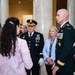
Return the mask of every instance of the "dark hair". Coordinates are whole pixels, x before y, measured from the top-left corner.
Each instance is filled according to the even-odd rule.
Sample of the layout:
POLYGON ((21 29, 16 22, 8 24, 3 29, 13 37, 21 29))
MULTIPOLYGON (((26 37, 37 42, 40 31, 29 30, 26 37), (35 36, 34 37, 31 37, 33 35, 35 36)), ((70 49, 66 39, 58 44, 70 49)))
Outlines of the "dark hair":
POLYGON ((17 34, 16 30, 17 32, 16 28, 17 24, 19 27, 19 19, 18 19, 15 17, 9 17, 5 22, 3 29, 2 27, 1 40, 1 54, 4 56, 10 56, 10 52, 11 53, 14 55, 15 55, 15 51, 16 45, 15 46, 17 35, 17 34))

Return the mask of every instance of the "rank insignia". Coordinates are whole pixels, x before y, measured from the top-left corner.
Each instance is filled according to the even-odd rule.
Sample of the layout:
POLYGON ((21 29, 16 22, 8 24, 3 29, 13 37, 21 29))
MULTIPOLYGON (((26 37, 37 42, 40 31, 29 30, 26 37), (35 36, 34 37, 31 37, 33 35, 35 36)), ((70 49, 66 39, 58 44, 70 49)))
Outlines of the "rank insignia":
POLYGON ((72 29, 70 28, 66 28, 70 30, 72 29))

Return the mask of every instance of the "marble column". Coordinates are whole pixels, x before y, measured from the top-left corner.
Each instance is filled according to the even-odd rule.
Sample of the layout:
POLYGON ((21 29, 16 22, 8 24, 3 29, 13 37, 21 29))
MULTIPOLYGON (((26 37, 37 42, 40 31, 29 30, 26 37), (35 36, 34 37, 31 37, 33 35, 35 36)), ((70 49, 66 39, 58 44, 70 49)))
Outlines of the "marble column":
POLYGON ((0 17, 1 26, 3 27, 5 21, 9 16, 9 0, 0 0, 0 14, 1 12, 0 16, 1 18, 0 17))
POLYGON ((67 5, 67 6, 69 13, 69 21, 73 26, 75 29, 75 0, 68 0, 67 5))
POLYGON ((45 39, 48 38, 48 34, 49 30, 52 25, 52 10, 53 12, 52 5, 53 7, 52 3, 53 5, 53 0, 33 0, 33 19, 35 19, 38 23, 37 28, 36 26, 36 30, 44 34, 44 37, 45 39))
MULTIPOLYGON (((53 11, 53 6, 52 8, 53 4, 53 0, 33 0, 33 19, 37 21, 38 23, 38 25, 36 27, 36 31, 43 33, 44 37, 44 39, 47 39, 48 38, 48 34, 49 30, 52 25, 52 17, 53 13, 52 15, 53 11)), ((42 67, 41 65, 40 74, 41 75, 47 75, 45 67, 45 65, 43 65, 42 67)))

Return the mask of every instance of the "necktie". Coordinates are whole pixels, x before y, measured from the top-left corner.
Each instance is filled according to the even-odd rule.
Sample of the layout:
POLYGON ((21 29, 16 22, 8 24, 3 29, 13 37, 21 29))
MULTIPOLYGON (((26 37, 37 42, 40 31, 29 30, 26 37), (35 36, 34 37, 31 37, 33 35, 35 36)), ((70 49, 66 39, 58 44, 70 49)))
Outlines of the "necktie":
POLYGON ((51 57, 52 46, 54 41, 54 39, 51 39, 50 44, 50 46, 49 57, 51 57))
POLYGON ((30 32, 30 36, 31 38, 31 34, 30 32))

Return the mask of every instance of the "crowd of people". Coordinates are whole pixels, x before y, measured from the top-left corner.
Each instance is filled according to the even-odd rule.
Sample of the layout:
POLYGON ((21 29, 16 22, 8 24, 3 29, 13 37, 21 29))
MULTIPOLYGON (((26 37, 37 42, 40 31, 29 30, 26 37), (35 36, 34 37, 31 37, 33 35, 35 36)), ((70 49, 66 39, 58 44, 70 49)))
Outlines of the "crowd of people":
POLYGON ((75 30, 73 26, 69 23, 69 13, 67 9, 59 9, 56 14, 56 20, 59 25, 60 23, 60 29, 58 30, 56 26, 54 26, 50 27, 48 37, 46 40, 47 41, 44 41, 44 37, 42 33, 36 32, 35 29, 38 24, 35 20, 31 19, 28 19, 27 22, 27 27, 23 28, 26 29, 25 31, 20 33, 20 26, 19 19, 15 17, 10 17, 6 20, 1 32, 0 49, 0 75, 40 75, 40 68, 44 63, 46 68, 47 74, 48 75, 73 75, 73 74, 75 71, 75 39, 75 30))

